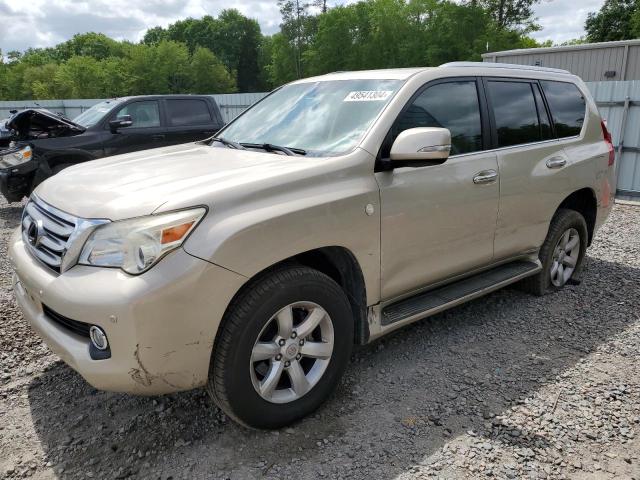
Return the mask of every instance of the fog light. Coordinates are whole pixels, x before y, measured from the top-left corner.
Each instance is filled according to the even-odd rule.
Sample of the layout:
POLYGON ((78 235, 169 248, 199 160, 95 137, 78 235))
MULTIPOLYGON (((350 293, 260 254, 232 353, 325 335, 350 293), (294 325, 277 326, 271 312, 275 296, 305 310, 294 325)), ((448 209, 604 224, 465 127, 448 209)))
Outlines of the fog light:
POLYGON ((102 351, 108 349, 108 341, 105 332, 101 328, 94 325, 90 327, 90 338, 92 343, 97 349, 102 351))

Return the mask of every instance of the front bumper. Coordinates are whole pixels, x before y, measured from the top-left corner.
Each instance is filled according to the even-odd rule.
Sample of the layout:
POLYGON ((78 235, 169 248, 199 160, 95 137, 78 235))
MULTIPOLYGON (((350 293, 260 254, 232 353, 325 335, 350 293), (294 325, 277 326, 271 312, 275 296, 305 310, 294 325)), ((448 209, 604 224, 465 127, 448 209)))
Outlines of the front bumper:
POLYGON ((24 197, 29 195, 35 174, 35 172, 38 168, 38 164, 34 159, 14 167, 5 169, 0 169, 0 193, 10 202, 20 201, 24 197))
POLYGON ((17 229, 10 242, 9 257, 14 267, 14 294, 26 319, 55 353, 97 389, 151 395, 190 389, 203 385, 207 379, 212 348, 219 323, 230 300, 245 281, 245 277, 191 256, 181 249, 176 250, 143 275, 131 277, 118 269, 97 268, 77 265, 61 275, 51 272, 28 252, 17 229), (43 305, 59 314, 71 319, 100 327, 107 333, 112 357, 102 360, 92 360, 89 353, 89 339, 73 332, 48 317, 43 310, 43 305))

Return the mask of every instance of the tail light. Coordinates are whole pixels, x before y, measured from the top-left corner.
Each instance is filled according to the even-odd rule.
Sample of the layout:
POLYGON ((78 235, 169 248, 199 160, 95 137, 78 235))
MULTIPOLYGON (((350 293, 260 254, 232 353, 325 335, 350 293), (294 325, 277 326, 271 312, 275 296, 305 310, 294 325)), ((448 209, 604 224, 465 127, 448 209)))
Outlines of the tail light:
POLYGON ((608 147, 609 153, 608 166, 613 166, 615 161, 615 151, 613 143, 611 134, 608 130, 604 121, 605 120, 601 120, 601 126, 604 140, 608 147))

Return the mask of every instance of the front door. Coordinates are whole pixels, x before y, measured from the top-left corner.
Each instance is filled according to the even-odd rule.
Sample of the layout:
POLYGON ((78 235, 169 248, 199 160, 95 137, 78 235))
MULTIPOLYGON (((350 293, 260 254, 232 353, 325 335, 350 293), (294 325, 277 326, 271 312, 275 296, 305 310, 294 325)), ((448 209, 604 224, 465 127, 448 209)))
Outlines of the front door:
POLYGON ((381 195, 381 252, 382 300, 388 300, 491 263, 499 200, 498 165, 495 153, 484 151, 484 145, 488 143, 487 115, 478 80, 466 79, 432 82, 410 101, 398 118, 381 153, 382 158, 388 154, 390 144, 402 130, 417 127, 442 127, 450 129, 452 140, 451 156, 443 164, 416 168, 406 167, 376 173, 381 195))
POLYGON ((130 127, 119 128, 116 133, 109 134, 104 142, 105 150, 105 156, 109 156, 160 147, 166 145, 166 129, 162 124, 159 101, 155 100, 142 100, 129 103, 120 108, 111 119, 121 118, 126 115, 130 115, 133 123, 130 127))

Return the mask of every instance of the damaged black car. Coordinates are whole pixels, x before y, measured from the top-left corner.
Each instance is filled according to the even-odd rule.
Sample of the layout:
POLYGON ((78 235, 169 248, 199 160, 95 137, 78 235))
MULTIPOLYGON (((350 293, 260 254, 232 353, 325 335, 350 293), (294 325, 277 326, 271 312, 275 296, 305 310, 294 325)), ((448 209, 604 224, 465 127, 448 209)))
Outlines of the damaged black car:
POLYGON ((72 120, 48 110, 39 108, 28 109, 14 113, 8 120, 0 122, 0 193, 10 202, 15 202, 30 194, 36 186, 47 178, 72 165, 112 155, 201 140, 214 135, 224 124, 216 101, 211 96, 183 95, 155 95, 105 100, 95 105, 72 120))

